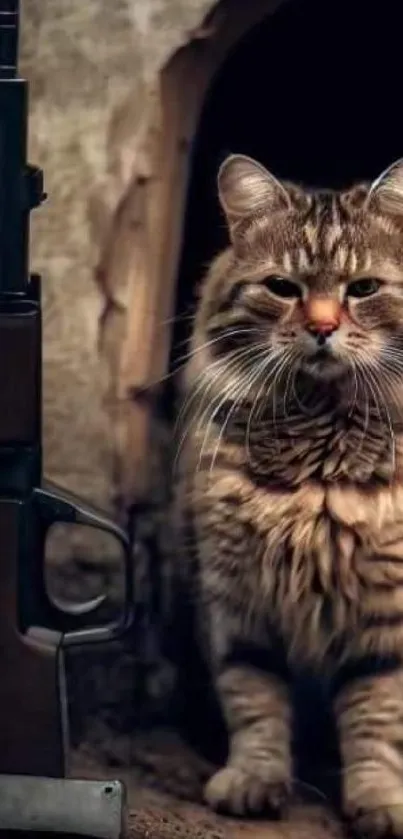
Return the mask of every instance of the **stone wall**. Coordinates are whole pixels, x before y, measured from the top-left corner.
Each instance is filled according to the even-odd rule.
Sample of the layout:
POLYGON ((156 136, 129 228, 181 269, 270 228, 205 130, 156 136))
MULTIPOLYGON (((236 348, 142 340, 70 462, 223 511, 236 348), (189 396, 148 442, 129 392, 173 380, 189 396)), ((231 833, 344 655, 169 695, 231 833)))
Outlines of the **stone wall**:
MULTIPOLYGON (((119 406, 116 400, 116 350, 125 333, 128 296, 125 277, 106 278, 97 271, 100 257, 130 184, 143 172, 149 111, 155 104, 160 68, 200 25, 212 0, 57 0, 57 4, 38 0, 21 0, 22 18, 20 72, 30 81, 30 161, 44 168, 48 202, 32 215, 31 268, 43 274, 44 344, 44 434, 45 471, 49 478, 106 508, 112 510, 116 491, 116 454, 119 406)), ((103 540, 68 540, 64 534, 60 541, 60 556, 82 552, 98 555, 103 549, 103 540)))

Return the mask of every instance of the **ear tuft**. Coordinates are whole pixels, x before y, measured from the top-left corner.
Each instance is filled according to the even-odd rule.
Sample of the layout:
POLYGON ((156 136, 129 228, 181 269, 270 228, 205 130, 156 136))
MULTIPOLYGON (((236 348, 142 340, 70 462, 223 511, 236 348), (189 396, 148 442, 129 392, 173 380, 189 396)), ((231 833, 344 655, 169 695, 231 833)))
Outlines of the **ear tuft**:
POLYGON ((291 200, 285 187, 269 172, 259 163, 244 155, 230 155, 220 167, 218 175, 218 189, 220 202, 230 227, 237 222, 263 210, 276 211, 288 209, 291 205, 291 200))
POLYGON ((382 212, 390 215, 403 217, 403 157, 389 167, 375 180, 370 188, 367 199, 367 208, 371 210, 371 206, 376 206, 382 212))

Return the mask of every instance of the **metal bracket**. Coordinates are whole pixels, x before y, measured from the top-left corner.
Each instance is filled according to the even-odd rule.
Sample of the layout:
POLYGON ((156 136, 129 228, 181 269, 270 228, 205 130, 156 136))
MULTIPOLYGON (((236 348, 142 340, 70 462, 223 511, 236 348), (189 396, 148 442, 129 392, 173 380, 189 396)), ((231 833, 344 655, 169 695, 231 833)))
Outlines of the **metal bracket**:
POLYGON ((104 781, 40 778, 25 776, 0 775, 0 835, 10 837, 10 831, 34 832, 40 835, 48 833, 59 834, 67 834, 98 839, 123 839, 126 834, 126 797, 124 785, 119 781, 104 781))

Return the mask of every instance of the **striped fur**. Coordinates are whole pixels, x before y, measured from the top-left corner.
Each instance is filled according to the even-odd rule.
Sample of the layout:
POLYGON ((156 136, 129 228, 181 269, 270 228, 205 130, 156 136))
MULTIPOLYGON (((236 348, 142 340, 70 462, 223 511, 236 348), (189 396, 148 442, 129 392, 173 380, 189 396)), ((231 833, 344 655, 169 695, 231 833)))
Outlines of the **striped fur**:
POLYGON ((392 167, 369 189, 361 185, 342 194, 305 192, 291 185, 281 185, 257 163, 236 156, 225 163, 219 177, 220 198, 227 218, 232 245, 214 262, 204 284, 196 318, 180 419, 175 519, 182 544, 182 572, 196 600, 204 642, 231 736, 228 764, 207 783, 206 799, 213 807, 238 814, 283 808, 292 780, 290 680, 301 662, 315 670, 329 687, 338 726, 343 764, 343 807, 356 826, 376 836, 403 836, 403 201, 401 165, 392 167), (324 356, 305 324, 304 306, 313 298, 338 300, 341 313, 339 326, 331 336, 329 353, 324 356), (266 278, 273 274, 298 284, 298 298, 279 298, 266 278), (380 285, 370 296, 354 297, 350 283, 376 277, 380 285))

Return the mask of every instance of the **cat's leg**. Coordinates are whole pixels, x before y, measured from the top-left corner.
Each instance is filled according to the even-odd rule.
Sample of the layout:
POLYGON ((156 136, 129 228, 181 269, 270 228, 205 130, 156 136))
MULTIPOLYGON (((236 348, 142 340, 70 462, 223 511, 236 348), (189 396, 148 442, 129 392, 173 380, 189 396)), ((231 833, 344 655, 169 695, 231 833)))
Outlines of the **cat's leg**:
POLYGON ((205 800, 216 810, 239 815, 264 812, 279 815, 284 808, 290 793, 292 774, 291 741, 291 705, 289 691, 286 681, 279 672, 275 656, 270 652, 270 647, 262 648, 250 641, 241 643, 233 637, 226 638, 227 653, 222 657, 216 672, 216 685, 228 728, 229 740, 229 753, 227 765, 212 777, 205 788, 205 800))
POLYGON ((340 685, 334 704, 339 733, 342 764, 342 805, 345 814, 360 835, 379 837, 403 837, 403 666, 392 657, 383 659, 374 655, 365 658, 349 669, 349 678, 340 685))

